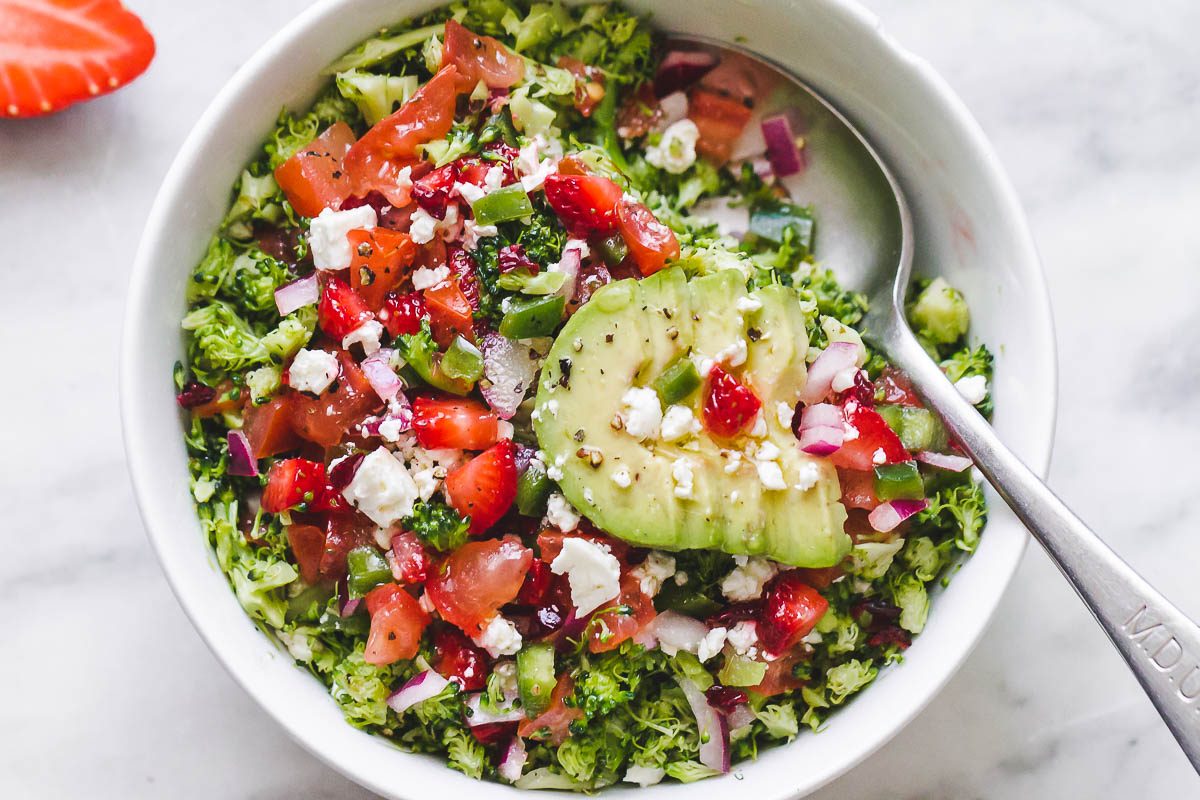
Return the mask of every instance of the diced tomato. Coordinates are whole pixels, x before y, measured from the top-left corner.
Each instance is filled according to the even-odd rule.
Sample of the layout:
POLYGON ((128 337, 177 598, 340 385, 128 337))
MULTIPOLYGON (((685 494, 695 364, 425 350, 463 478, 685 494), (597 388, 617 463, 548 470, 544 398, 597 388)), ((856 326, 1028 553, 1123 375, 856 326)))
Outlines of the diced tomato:
POLYGON ((523 605, 538 606, 543 604, 547 598, 553 582, 553 574, 547 561, 535 558, 531 563, 529 571, 515 601, 523 605))
POLYGON ((517 473, 514 458, 515 446, 511 440, 502 440, 470 461, 454 469, 445 477, 444 488, 449 504, 462 516, 471 518, 470 533, 477 534, 486 531, 506 514, 516 497, 517 473))
POLYGON ((480 648, 476 646, 458 629, 450 627, 442 627, 434 634, 433 641, 435 659, 433 664, 435 671, 443 677, 458 683, 462 691, 470 692, 479 691, 485 688, 489 671, 487 654, 480 648))
POLYGON ((415 333, 420 330, 422 321, 430 318, 423 294, 415 291, 405 294, 390 293, 385 300, 383 307, 378 314, 378 318, 392 337, 415 333))
POLYGON ((907 377, 891 366, 887 366, 883 370, 875 383, 874 389, 876 394, 881 396, 880 402, 884 404, 917 407, 922 405, 919 397, 916 393, 907 377))
POLYGON ((350 426, 383 406, 383 402, 374 391, 361 369, 345 351, 337 351, 340 371, 334 387, 315 397, 292 391, 289 395, 292 428, 305 440, 327 447, 340 443, 350 426))
POLYGON ((378 586, 368 592, 363 598, 368 614, 372 615, 385 606, 391 603, 399 594, 404 593, 404 589, 399 584, 387 583, 378 586))
POLYGON ((758 684, 747 688, 764 697, 768 697, 794 690, 803 686, 804 682, 796 678, 794 672, 796 665, 806 659, 806 654, 797 648, 789 651, 772 661, 765 661, 767 667, 763 680, 758 684))
POLYGON ((478 312, 481 307, 482 295, 478 278, 476 262, 466 250, 460 247, 448 247, 448 264, 452 275, 454 275, 459 287, 470 306, 473 314, 478 312))
POLYGON ((446 22, 442 56, 442 65, 454 65, 458 71, 456 87, 460 93, 470 93, 481 80, 490 88, 508 88, 522 80, 525 72, 524 59, 506 48, 502 43, 492 37, 476 35, 453 19, 446 22))
POLYGON ((458 167, 456 163, 450 163, 434 170, 413 183, 411 194, 414 202, 432 216, 438 219, 444 219, 451 192, 458 177, 458 167))
POLYGON ((842 492, 842 504, 849 509, 857 508, 861 509, 872 510, 879 505, 880 501, 875 493, 874 475, 873 471, 863 471, 839 469, 838 474, 842 492))
POLYGON ((448 555, 438 566, 426 583, 426 591, 430 600, 445 620, 459 627, 470 636, 478 635, 501 607, 512 601, 518 594, 533 558, 532 551, 521 544, 520 540, 512 535, 499 539, 469 541, 448 555))
POLYGON ((605 95, 604 83, 605 77, 602 70, 587 65, 580 60, 569 56, 562 56, 558 59, 557 66, 570 72, 575 79, 574 107, 583 117, 590 117, 596 107, 605 95))
POLYGON ((571 723, 584 717, 583 709, 566 705, 564 701, 573 694, 574 682, 567 673, 563 673, 558 679, 551 695, 550 703, 546 711, 534 718, 521 720, 518 726, 518 735, 524 737, 546 742, 553 746, 558 746, 569 736, 571 723))
POLYGON ((372 603, 370 599, 373 594, 389 588, 386 584, 373 590, 368 595, 368 607, 371 617, 370 631, 363 658, 366 663, 383 666, 404 659, 411 659, 417 654, 424 629, 430 623, 430 617, 420 606, 416 599, 404 591, 389 591, 387 603, 372 603))
POLYGON ((393 536, 388 560, 394 576, 398 583, 410 585, 422 583, 427 579, 432 567, 431 561, 420 539, 413 532, 401 531, 393 536))
POLYGON ((680 248, 677 238, 672 230, 657 219, 645 205, 634 201, 622 200, 618 205, 618 229, 629 250, 629 255, 635 262, 642 275, 648 276, 662 269, 668 261, 679 258, 680 248))
POLYGON ((720 166, 728 161, 734 145, 740 137, 752 115, 752 109, 740 100, 703 87, 696 87, 690 92, 688 116, 696 125, 700 134, 696 147, 697 152, 720 166))
POLYGON ((908 461, 911 457, 896 434, 875 410, 852 399, 844 403, 843 412, 847 425, 858 433, 854 438, 847 437, 841 448, 828 457, 837 468, 870 472, 877 465, 908 461))
POLYGON ((346 123, 340 121, 330 126, 314 140, 303 147, 273 171, 275 180, 296 212, 306 217, 316 217, 326 208, 337 210, 351 193, 352 187, 343 169, 343 161, 355 138, 354 133, 346 123))
POLYGON ((702 415, 705 428, 716 436, 729 438, 737 435, 749 427, 761 409, 761 402, 751 389, 740 382, 718 365, 713 365, 705 383, 702 415))
POLYGON ((639 580, 630 573, 626 573, 620 578, 621 592, 618 599, 620 609, 595 615, 588 624, 589 638, 588 647, 591 652, 597 653, 613 650, 625 641, 632 638, 655 619, 656 613, 652 599, 641 590, 639 580))
POLYGON ((629 561, 631 546, 627 543, 598 532, 579 530, 566 533, 554 529, 548 528, 543 530, 538 534, 537 543, 541 559, 547 563, 551 563, 560 553, 562 549, 562 542, 568 538, 584 538, 606 547, 623 565, 627 565, 629 561))
POLYGON ((298 447, 302 441, 291 427, 289 395, 283 394, 275 397, 263 405, 248 404, 243 414, 243 431, 246 435, 250 445, 252 455, 256 459, 266 458, 298 447))
POLYGON ((544 188, 546 199, 564 224, 574 235, 585 237, 594 234, 604 236, 610 235, 617 230, 617 206, 623 194, 619 186, 603 176, 553 174, 546 177, 544 188))
POLYGON ((339 342, 350 333, 372 318, 372 314, 363 298, 341 279, 332 275, 327 275, 324 279, 318 306, 318 325, 331 338, 339 342))
POLYGON ((498 439, 498 415, 480 402, 462 398, 444 398, 421 396, 414 398, 412 405, 412 424, 418 443, 426 449, 442 449, 449 448, 473 450, 484 450, 496 443, 498 439))
POLYGON ((470 302, 457 282, 448 280, 424 291, 424 297, 435 341, 443 348, 449 346, 456 335, 461 335, 470 341, 474 341, 474 321, 473 312, 470 302))
POLYGON ((362 299, 370 311, 377 312, 383 307, 387 296, 410 274, 412 265, 417 253, 417 247, 408 234, 392 231, 385 228, 377 228, 370 230, 353 230, 347 235, 351 244, 352 256, 350 271, 350 286, 362 299))
POLYGON ((451 63, 444 67, 395 112, 379 122, 350 147, 343 161, 343 167, 351 183, 351 194, 364 197, 371 191, 379 191, 394 207, 401 208, 410 203, 410 184, 400 175, 404 167, 412 167, 419 162, 416 149, 418 145, 445 137, 453 126, 457 93, 458 72, 451 63))
POLYGON ((320 567, 325 548, 325 530, 314 525, 302 524, 294 524, 285 527, 287 538, 302 578, 306 583, 315 584, 321 580, 320 567))
POLYGON ((787 571, 775 577, 768 587, 757 628, 759 638, 768 653, 778 655, 789 649, 810 633, 827 610, 829 603, 817 590, 805 583, 801 575, 795 571, 787 571))
POLYGON ((350 510, 326 515, 326 526, 325 549, 321 560, 320 573, 323 578, 329 580, 340 580, 347 575, 346 557, 353 548, 374 542, 374 533, 377 527, 373 522, 358 512, 350 510))
POLYGON ((276 461, 271 467, 268 474, 268 482, 262 496, 262 509, 269 513, 278 513, 305 504, 310 504, 320 500, 326 484, 326 473, 323 464, 300 458, 293 458, 276 461))

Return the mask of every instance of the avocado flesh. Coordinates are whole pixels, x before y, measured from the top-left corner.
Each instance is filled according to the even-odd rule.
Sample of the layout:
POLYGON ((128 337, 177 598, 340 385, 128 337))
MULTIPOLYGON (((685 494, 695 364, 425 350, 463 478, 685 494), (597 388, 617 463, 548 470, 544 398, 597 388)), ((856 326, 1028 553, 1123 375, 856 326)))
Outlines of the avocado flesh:
MULTIPOLYGON (((825 567, 840 563, 852 546, 843 528, 846 517, 836 471, 826 460, 800 452, 790 428, 779 420, 778 403, 794 405, 805 380, 808 337, 797 291, 774 285, 748 293, 762 303, 759 310, 742 313, 736 301, 748 295, 742 274, 730 269, 688 281, 678 267, 641 280, 620 280, 601 289, 565 325, 548 354, 536 400, 535 430, 548 462, 562 470, 561 492, 583 514, 605 532, 636 545, 667 550, 716 549, 732 554, 757 555, 798 567, 825 567), (752 440, 746 435, 731 441, 716 441, 703 432, 673 444, 654 439, 641 442, 611 424, 621 410, 621 397, 631 386, 649 386, 677 356, 714 357, 739 338, 747 342, 746 363, 731 370, 761 398, 767 431, 762 440, 774 443, 782 453, 778 459, 788 490, 766 490, 752 459, 745 457, 728 472, 734 451, 744 451, 752 440), (692 497, 677 498, 672 470, 677 459, 686 457, 693 467, 692 497), (806 464, 815 464, 818 478, 810 490, 794 489, 806 464), (612 476, 624 466, 634 482, 626 489, 615 483, 612 476)), ((700 419, 703 389, 684 401, 700 419)))

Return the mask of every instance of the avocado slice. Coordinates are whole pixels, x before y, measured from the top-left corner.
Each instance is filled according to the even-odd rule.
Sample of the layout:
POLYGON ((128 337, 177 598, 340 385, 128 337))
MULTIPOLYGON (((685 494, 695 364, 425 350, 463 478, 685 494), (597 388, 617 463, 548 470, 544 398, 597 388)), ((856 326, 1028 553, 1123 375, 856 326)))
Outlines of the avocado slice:
MULTIPOLYGON (((641 280, 625 279, 601 288, 565 325, 550 350, 536 397, 534 428, 548 463, 561 470, 560 489, 574 507, 607 533, 634 544, 667 550, 716 549, 732 554, 759 555, 798 567, 825 567, 840 563, 852 545, 843 528, 846 517, 836 470, 827 460, 800 452, 787 420, 780 420, 779 404, 793 407, 805 383, 808 340, 801 297, 794 288, 774 285, 747 292, 741 272, 725 270, 689 280, 678 266, 641 280), (613 421, 621 412, 623 394, 632 387, 648 387, 680 357, 714 358, 739 341, 745 344, 745 362, 729 368, 762 399, 765 434, 718 442, 703 431, 672 443, 657 439, 639 441, 613 421), (769 443, 780 451, 776 461, 789 488, 778 490, 766 489, 750 454, 769 443), (691 496, 677 497, 675 470, 678 460, 686 459, 693 474, 691 496)), ((699 420, 704 393, 696 391, 685 402, 699 420)))

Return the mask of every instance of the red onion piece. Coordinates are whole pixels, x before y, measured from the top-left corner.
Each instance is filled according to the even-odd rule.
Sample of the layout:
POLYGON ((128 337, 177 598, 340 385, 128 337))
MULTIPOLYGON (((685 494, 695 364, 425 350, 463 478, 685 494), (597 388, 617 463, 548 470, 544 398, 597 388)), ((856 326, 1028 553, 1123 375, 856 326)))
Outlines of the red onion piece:
POLYGON ((801 413, 800 431, 804 431, 813 428, 828 427, 843 428, 844 416, 840 406, 828 403, 818 403, 805 406, 801 413))
POLYGON ((802 170, 804 165, 790 122, 784 114, 778 114, 764 119, 760 125, 767 148, 767 157, 776 176, 785 177, 796 174, 802 170))
POLYGON ((488 333, 480 343, 484 364, 484 375, 491 384, 482 387, 481 391, 488 404, 503 419, 509 419, 514 416, 520 404, 535 382, 538 364, 538 358, 528 345, 507 338, 497 333, 488 333))
POLYGON ((963 472, 974 464, 970 459, 963 456, 925 451, 921 451, 915 454, 916 460, 934 467, 954 472, 963 472))
POLYGON ((308 276, 284 285, 275 291, 274 296, 278 312, 281 316, 285 316, 300 308, 317 303, 319 298, 319 289, 317 275, 314 273, 308 276))
POLYGON ((419 703, 436 696, 445 689, 449 682, 433 670, 426 670, 419 673, 409 680, 398 690, 388 697, 387 702, 388 706, 398 713, 402 713, 409 708, 419 703))
POLYGON ((730 730, 736 730, 752 723, 757 717, 747 704, 739 704, 727 717, 730 730))
POLYGON ((256 460, 253 456, 250 444, 244 432, 240 430, 230 430, 227 435, 227 442, 230 458, 228 469, 228 474, 238 476, 253 477, 259 474, 256 460))
POLYGON ((527 760, 527 752, 522 739, 518 736, 514 736, 504 752, 498 765, 498 773, 504 779, 514 783, 520 778, 527 760))
POLYGON ((672 51, 667 54, 660 63, 654 79, 654 89, 656 96, 661 97, 686 89, 698 81, 717 66, 718 60, 715 55, 704 51, 672 51))
POLYGON ((648 627, 660 646, 668 650, 685 650, 694 652, 699 643, 708 632, 707 626, 698 620, 667 610, 656 616, 648 627))
POLYGON ((682 677, 678 682, 684 692, 692 711, 696 718, 702 744, 699 749, 699 759, 702 764, 723 773, 729 772, 731 763, 729 741, 729 728, 727 720, 707 700, 703 692, 691 681, 682 677))
POLYGON ((840 449, 844 442, 844 427, 830 427, 822 426, 807 429, 802 432, 799 438, 799 447, 805 453, 818 456, 828 456, 840 449))
POLYGON ((662 111, 662 117, 659 123, 660 127, 665 128, 687 116, 688 108, 688 100, 686 94, 681 91, 677 91, 663 97, 658 103, 662 111))
POLYGON ((350 598, 343 596, 341 601, 339 601, 339 616, 345 618, 353 615, 357 610, 362 601, 362 598, 350 598))
POLYGON ((526 718, 524 710, 509 703, 507 707, 501 707, 494 712, 483 708, 481 703, 482 695, 477 693, 469 696, 466 701, 467 714, 466 719, 468 727, 476 727, 496 723, 518 722, 526 718))
POLYGON ((881 532, 889 532, 895 529, 902 522, 927 508, 929 504, 927 500, 893 500, 882 504, 873 510, 868 516, 868 520, 874 530, 881 532))
POLYGON ((833 379, 842 370, 857 366, 858 346, 850 342, 831 342, 809 367, 807 382, 800 397, 801 401, 808 405, 820 403, 828 397, 831 391, 833 379))
POLYGON ((562 285, 555 293, 569 300, 574 297, 576 290, 576 283, 582 263, 582 255, 579 248, 575 246, 570 246, 563 251, 556 271, 564 273, 566 277, 562 285))
POLYGON ((390 364, 393 350, 386 348, 381 348, 369 356, 361 363, 361 367, 370 384, 380 398, 386 402, 392 400, 403 388, 403 384, 390 364))

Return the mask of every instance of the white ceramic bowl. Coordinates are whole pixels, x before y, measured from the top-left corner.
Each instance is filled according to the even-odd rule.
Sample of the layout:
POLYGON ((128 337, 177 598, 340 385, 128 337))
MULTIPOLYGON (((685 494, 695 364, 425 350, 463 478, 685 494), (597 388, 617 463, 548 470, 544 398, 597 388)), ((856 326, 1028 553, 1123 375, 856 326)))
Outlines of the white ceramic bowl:
MULTIPOLYGON (((189 492, 180 416, 173 399, 171 367, 184 353, 180 328, 186 281, 226 208, 231 184, 272 126, 281 104, 302 108, 319 88, 318 70, 380 27, 435 6, 429 0, 323 0, 296 18, 257 53, 222 90, 185 142, 157 197, 144 234, 130 288, 120 374, 125 443, 136 492, 150 538, 180 601, 205 640, 238 681, 295 739, 347 776, 389 798, 468 796, 484 800, 515 795, 508 786, 470 781, 433 758, 409 755, 346 724, 322 686, 255 628, 234 599, 197 524, 189 492)), ((876 19, 848 0, 633 0, 664 28, 729 40, 740 35, 748 46, 793 69, 859 123, 903 181, 916 219, 918 269, 939 272, 965 291, 973 311, 975 331, 998 355, 995 384, 996 426, 1004 440, 1039 471, 1048 465, 1055 407, 1055 352, 1050 311, 1035 250, 1014 194, 984 136, 959 100, 929 66, 895 44, 880 28, 876 19)), ((847 770, 883 744, 920 711, 964 660, 986 626, 1025 548, 1026 534, 994 496, 990 521, 979 550, 935 601, 926 629, 909 650, 904 665, 883 672, 876 684, 832 718, 826 731, 764 752, 757 762, 739 765, 738 795, 770 800, 804 795, 847 770)), ((611 795, 640 791, 639 798, 717 798, 733 788, 728 778, 686 786, 665 784, 645 791, 620 786, 607 790, 611 795)))

